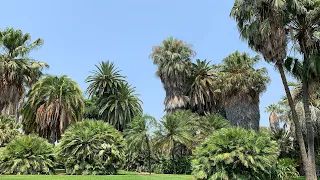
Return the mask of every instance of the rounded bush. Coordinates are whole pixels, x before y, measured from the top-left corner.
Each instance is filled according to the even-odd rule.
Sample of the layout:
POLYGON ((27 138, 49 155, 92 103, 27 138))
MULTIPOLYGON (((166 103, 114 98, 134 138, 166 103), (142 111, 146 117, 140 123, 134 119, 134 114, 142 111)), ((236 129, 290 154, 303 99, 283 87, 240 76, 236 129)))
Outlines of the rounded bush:
POLYGON ((125 147, 124 140, 120 132, 116 130, 110 125, 102 121, 90 120, 85 120, 69 127, 63 136, 57 149, 57 153, 59 161, 64 162, 67 174, 101 175, 112 174, 116 174, 118 169, 122 166, 125 158, 125 147))
POLYGON ((0 154, 0 171, 5 174, 50 174, 53 172, 54 160, 54 154, 53 145, 50 144, 44 139, 34 135, 29 135, 27 136, 18 136, 9 143, 2 150, 0 154))
POLYGON ((196 179, 240 179, 244 178, 249 179, 268 179, 274 163, 276 163, 279 152, 278 147, 275 141, 272 141, 268 134, 264 133, 258 133, 252 130, 245 130, 241 128, 227 128, 215 132, 204 141, 195 151, 195 158, 193 161, 193 173, 196 179))

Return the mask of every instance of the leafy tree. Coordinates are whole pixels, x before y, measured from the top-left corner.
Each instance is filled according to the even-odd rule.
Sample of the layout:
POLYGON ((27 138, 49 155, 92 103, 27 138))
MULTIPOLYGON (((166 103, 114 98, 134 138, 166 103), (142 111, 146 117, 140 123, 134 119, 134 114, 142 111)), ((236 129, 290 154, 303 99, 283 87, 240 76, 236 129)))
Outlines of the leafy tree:
POLYGON ((196 179, 268 179, 270 171, 274 163, 277 159, 279 151, 276 142, 271 140, 270 135, 263 133, 258 133, 252 130, 245 130, 241 128, 228 128, 226 129, 222 129, 216 132, 211 136, 207 138, 195 152, 195 159, 193 162, 193 173, 196 179))
POLYGON ((20 128, 20 124, 18 124, 16 118, 13 116, 0 115, 0 148, 6 146, 6 144, 12 141, 16 136, 20 134, 19 130, 18 129, 20 128))
POLYGON ((3 148, 0 154, 0 172, 7 174, 49 174, 53 173, 54 161, 54 156, 53 145, 49 144, 46 140, 34 135, 29 135, 27 136, 17 136, 13 141, 9 142, 5 148, 3 148))
POLYGON ((193 121, 194 116, 190 116, 190 111, 178 111, 172 114, 166 114, 160 122, 160 130, 156 132, 155 146, 160 148, 162 152, 166 152, 166 153, 170 154, 171 159, 173 166, 173 173, 176 173, 175 161, 175 157, 176 153, 175 150, 177 149, 178 145, 181 145, 187 147, 187 148, 191 146, 192 142, 192 137, 189 131, 193 132, 192 131, 187 123, 193 121))
POLYGON ((5 107, 11 105, 15 113, 18 113, 18 109, 19 103, 26 90, 26 87, 29 87, 39 79, 42 74, 42 69, 49 66, 45 63, 36 61, 27 57, 30 52, 35 49, 42 45, 43 41, 42 39, 38 39, 31 43, 31 35, 27 33, 25 34, 20 30, 16 30, 12 28, 8 28, 0 32, 0 44, 2 51, 0 54, 0 72, 1 76, 0 81, 0 112, 2 112, 5 107))
POLYGON ((125 142, 120 133, 107 123, 102 121, 92 120, 84 120, 83 122, 79 122, 70 126, 64 134, 57 149, 57 155, 60 160, 65 163, 65 167, 68 174, 99 175, 116 174, 118 169, 122 166, 125 158, 125 142))
POLYGON ((82 118, 87 119, 100 119, 99 112, 99 108, 96 106, 98 105, 97 102, 98 100, 96 96, 93 96, 93 97, 89 99, 85 99, 84 102, 85 106, 84 111, 84 117, 82 118))
POLYGON ((153 63, 159 67, 156 73, 159 78, 160 78, 166 92, 166 97, 164 102, 165 106, 165 110, 168 112, 172 112, 179 109, 185 109, 188 104, 188 98, 186 95, 186 79, 188 76, 190 69, 189 67, 191 62, 190 58, 194 56, 195 52, 192 50, 192 46, 182 41, 172 37, 167 38, 169 39, 164 39, 161 46, 154 46, 152 49, 153 53, 149 56, 153 59, 153 63))
POLYGON ((253 66, 259 61, 259 55, 252 58, 246 53, 241 54, 237 51, 230 55, 223 60, 223 64, 217 67, 218 71, 219 71, 217 80, 216 81, 216 88, 221 91, 221 96, 223 99, 227 118, 233 126, 240 126, 247 129, 251 128, 258 131, 259 127, 260 116, 259 109, 259 97, 262 92, 266 90, 266 84, 270 81, 265 68, 259 69, 254 69, 253 66))
POLYGON ((148 166, 149 173, 151 174, 151 150, 152 147, 151 142, 152 144, 151 139, 148 133, 148 131, 150 131, 152 126, 156 125, 156 120, 154 117, 147 115, 142 115, 144 116, 139 116, 135 117, 133 121, 129 123, 127 129, 124 131, 125 137, 128 147, 129 150, 135 152, 147 152, 148 166))
POLYGON ((191 70, 191 76, 189 79, 190 87, 188 95, 190 99, 190 105, 193 110, 194 111, 200 114, 210 113, 216 111, 217 101, 216 103, 217 97, 215 100, 215 92, 214 85, 213 85, 216 78, 216 76, 213 70, 213 67, 208 64, 210 63, 205 60, 201 61, 202 60, 198 59, 197 58, 196 63, 192 63, 191 70))
POLYGON ((26 133, 36 133, 40 136, 48 139, 52 143, 59 139, 66 128, 72 123, 82 120, 84 108, 84 104, 81 90, 77 83, 72 80, 66 76, 57 77, 48 75, 34 84, 34 85, 30 90, 27 95, 28 99, 22 111, 23 119, 23 126, 26 133))

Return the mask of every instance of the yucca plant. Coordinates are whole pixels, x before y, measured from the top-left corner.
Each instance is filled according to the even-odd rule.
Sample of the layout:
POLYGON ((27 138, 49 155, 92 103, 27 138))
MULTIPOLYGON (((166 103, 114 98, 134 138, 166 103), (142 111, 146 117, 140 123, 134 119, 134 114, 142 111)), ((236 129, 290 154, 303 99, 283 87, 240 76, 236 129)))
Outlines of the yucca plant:
POLYGON ((53 146, 44 139, 34 135, 30 135, 26 136, 17 136, 14 140, 7 144, 7 146, 1 150, 0 159, 0 172, 6 174, 49 174, 53 173, 54 161, 54 153, 53 146))
POLYGON ((196 179, 208 179, 212 180, 219 179, 240 179, 245 177, 245 179, 268 179, 273 164, 277 159, 279 152, 278 147, 275 141, 272 141, 268 134, 264 133, 257 133, 252 130, 247 130, 240 128, 229 128, 225 129, 222 129, 214 133, 210 136, 195 151, 195 158, 193 161, 193 173, 196 179))
POLYGON ((116 174, 118 169, 121 167, 125 157, 125 143, 123 138, 119 131, 115 130, 111 125, 102 121, 92 120, 85 120, 82 122, 80 122, 69 127, 63 136, 57 149, 57 155, 59 160, 64 163, 66 170, 67 174, 100 175, 112 174, 116 174))

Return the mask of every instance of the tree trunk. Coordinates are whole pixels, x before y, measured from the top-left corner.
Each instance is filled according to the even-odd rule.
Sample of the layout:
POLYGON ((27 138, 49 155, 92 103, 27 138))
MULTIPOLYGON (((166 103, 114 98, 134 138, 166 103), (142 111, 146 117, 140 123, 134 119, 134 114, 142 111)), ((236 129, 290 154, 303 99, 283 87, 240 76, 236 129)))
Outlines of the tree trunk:
POLYGON ((276 64, 278 67, 281 77, 286 94, 288 101, 292 114, 292 116, 294 123, 296 137, 299 145, 301 158, 302 158, 302 161, 305 173, 306 173, 306 177, 309 177, 310 172, 308 156, 307 155, 305 144, 302 132, 302 129, 299 121, 298 116, 296 111, 294 102, 290 92, 286 77, 284 72, 283 65, 282 63, 276 63, 276 64))
POLYGON ((148 151, 148 165, 149 173, 151 176, 151 149, 148 136, 146 134, 146 139, 148 151))
MULTIPOLYGON (((309 168, 310 172, 309 176, 307 176, 307 180, 312 179, 312 180, 316 179, 315 157, 314 140, 314 134, 313 123, 311 117, 310 105, 309 96, 309 86, 307 76, 306 74, 303 74, 302 84, 303 88, 303 100, 305 117, 307 133, 308 149, 309 168)), ((307 62, 304 62, 303 64, 303 68, 305 71, 308 67, 307 66, 307 62)), ((303 60, 306 61, 307 61, 307 59, 303 60)))
POLYGON ((175 160, 175 153, 174 155, 175 147, 175 143, 173 140, 173 147, 171 151, 172 155, 172 160, 173 170, 173 174, 176 174, 175 160))
POLYGON ((252 98, 247 95, 238 95, 232 97, 228 99, 227 103, 225 104, 225 108, 227 119, 233 126, 238 126, 242 127, 246 129, 252 129, 258 131, 259 129, 260 113, 259 108, 259 104, 257 103, 252 102, 252 98))
POLYGON ((1 115, 3 110, 5 106, 5 104, 4 103, 0 103, 0 113, 1 115))

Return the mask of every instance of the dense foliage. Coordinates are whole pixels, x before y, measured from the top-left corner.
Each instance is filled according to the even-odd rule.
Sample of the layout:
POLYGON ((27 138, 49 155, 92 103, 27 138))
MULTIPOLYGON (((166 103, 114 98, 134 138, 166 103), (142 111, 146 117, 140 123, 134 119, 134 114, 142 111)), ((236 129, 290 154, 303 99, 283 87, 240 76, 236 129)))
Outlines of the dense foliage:
POLYGON ((193 162, 193 174, 198 179, 240 179, 245 177, 248 179, 268 179, 270 171, 271 171, 273 164, 277 159, 279 152, 276 142, 271 140, 270 136, 264 133, 258 133, 251 130, 245 130, 241 128, 227 128, 216 132, 211 136, 208 137, 195 152, 195 159, 193 162))
POLYGON ((17 119, 13 116, 0 115, 0 148, 5 146, 8 143, 15 137, 20 134, 19 128, 21 127, 19 123, 17 123, 17 119))
POLYGON ((125 143, 123 138, 121 134, 111 126, 103 121, 89 120, 85 120, 69 127, 63 136, 57 149, 57 155, 61 162, 64 162, 65 167, 68 174, 99 175, 116 174, 118 169, 121 167, 125 157, 125 143))
POLYGON ((54 152, 53 145, 49 144, 46 140, 41 138, 34 135, 22 136, 22 135, 17 137, 9 143, 8 143, 6 147, 1 150, 0 157, 0 172, 7 174, 49 174, 53 173, 54 161, 54 152))

